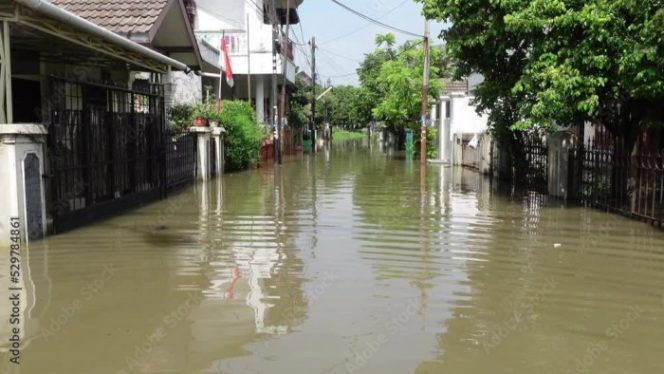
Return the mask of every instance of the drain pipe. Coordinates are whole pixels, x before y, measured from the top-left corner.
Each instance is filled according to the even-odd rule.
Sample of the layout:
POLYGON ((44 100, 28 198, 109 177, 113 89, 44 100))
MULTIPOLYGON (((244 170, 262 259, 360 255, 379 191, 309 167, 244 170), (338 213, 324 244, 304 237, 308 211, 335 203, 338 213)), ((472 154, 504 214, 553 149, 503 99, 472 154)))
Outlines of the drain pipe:
POLYGON ((141 45, 100 26, 84 19, 64 9, 54 5, 47 1, 43 0, 14 0, 15 2, 74 27, 82 30, 132 51, 151 58, 164 64, 183 71, 188 74, 191 70, 187 65, 141 45))

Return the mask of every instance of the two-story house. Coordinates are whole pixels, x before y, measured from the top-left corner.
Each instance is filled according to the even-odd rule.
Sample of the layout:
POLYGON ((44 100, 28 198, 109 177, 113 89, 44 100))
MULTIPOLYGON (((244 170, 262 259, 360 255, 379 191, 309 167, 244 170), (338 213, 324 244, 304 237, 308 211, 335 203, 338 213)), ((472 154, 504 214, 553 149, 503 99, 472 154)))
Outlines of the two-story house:
MULTIPOLYGON (((294 24, 300 23, 297 11, 303 0, 229 0, 222 1, 213 0, 196 0, 197 14, 195 28, 198 40, 209 45, 220 46, 222 37, 225 38, 229 52, 235 83, 232 88, 222 83, 221 98, 250 99, 255 108, 258 120, 269 124, 273 113, 271 106, 273 63, 273 20, 271 8, 274 2, 277 23, 282 29, 287 22, 294 24)), ((277 84, 279 93, 283 84, 294 85, 297 71, 293 54, 293 43, 289 40, 281 44, 286 45, 285 58, 277 52, 277 84), (283 71, 284 64, 286 64, 286 73, 284 78, 283 71)), ((204 84, 214 88, 214 93, 218 95, 218 79, 204 77, 204 84)))

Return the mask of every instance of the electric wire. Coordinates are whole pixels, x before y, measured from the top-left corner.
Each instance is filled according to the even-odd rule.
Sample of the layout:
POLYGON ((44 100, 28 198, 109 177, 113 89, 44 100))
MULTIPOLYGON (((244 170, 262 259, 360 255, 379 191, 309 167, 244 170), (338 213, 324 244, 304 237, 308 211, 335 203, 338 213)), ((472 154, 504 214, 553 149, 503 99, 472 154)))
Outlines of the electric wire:
POLYGON ((375 24, 392 30, 398 32, 412 36, 417 37, 422 39, 423 35, 415 33, 395 27, 382 22, 368 16, 362 13, 351 8, 337 0, 330 0, 334 3, 363 19, 375 24))

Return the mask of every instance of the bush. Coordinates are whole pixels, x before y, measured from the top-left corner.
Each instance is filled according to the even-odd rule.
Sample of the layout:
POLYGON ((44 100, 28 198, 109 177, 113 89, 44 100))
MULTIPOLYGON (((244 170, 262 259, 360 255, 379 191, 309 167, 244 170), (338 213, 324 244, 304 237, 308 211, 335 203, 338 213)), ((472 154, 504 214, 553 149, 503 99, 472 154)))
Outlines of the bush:
POLYGON ((436 146, 437 134, 437 129, 435 128, 429 128, 427 132, 427 158, 432 159, 433 159, 437 158, 438 154, 437 145, 436 146))
POLYGON ((225 160, 227 169, 231 171, 244 169, 250 166, 258 163, 258 157, 261 143, 266 134, 264 129, 255 119, 254 111, 251 105, 244 101, 224 101, 222 104, 222 112, 220 116, 220 124, 226 129, 225 140, 225 160))
POLYGON ((192 126, 193 107, 189 105, 176 105, 172 107, 171 106, 169 114, 172 127, 175 130, 181 131, 188 128, 192 126))

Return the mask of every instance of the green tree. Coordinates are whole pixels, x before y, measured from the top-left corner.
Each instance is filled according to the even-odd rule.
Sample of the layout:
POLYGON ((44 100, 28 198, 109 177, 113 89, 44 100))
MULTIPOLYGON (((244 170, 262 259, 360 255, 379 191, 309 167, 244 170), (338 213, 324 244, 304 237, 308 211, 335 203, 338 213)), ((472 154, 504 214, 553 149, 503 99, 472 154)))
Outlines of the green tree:
POLYGON ((525 72, 512 90, 517 93, 533 92, 524 96, 519 108, 524 120, 517 123, 517 127, 529 128, 536 124, 582 125, 585 120, 604 124, 610 131, 624 139, 626 148, 631 150, 639 133, 645 128, 661 124, 662 116, 661 105, 664 94, 664 57, 662 46, 664 11, 661 1, 651 0, 640 1, 626 0, 554 1, 532 0, 524 7, 506 16, 505 20, 511 32, 525 35, 543 41, 533 46, 525 72))
MULTIPOLYGON (((358 105, 356 116, 362 119, 362 123, 368 123, 373 119, 380 121, 392 132, 400 134, 402 129, 418 127, 419 123, 421 103, 421 93, 423 74, 423 53, 421 41, 408 41, 395 49, 395 36, 389 33, 376 35, 376 50, 366 55, 358 70, 361 86, 356 98, 358 105)), ((430 47, 431 66, 430 77, 431 101, 441 89, 440 78, 447 74, 449 62, 442 48, 438 47, 430 47)))
MULTIPOLYGON (((475 90, 477 111, 489 113, 489 123, 495 136, 501 144, 506 145, 508 162, 513 165, 523 161, 520 134, 511 130, 511 126, 520 120, 519 110, 520 94, 512 89, 520 79, 527 62, 528 54, 534 42, 523 35, 516 35, 509 32, 505 17, 514 9, 520 9, 526 1, 514 0, 507 1, 481 0, 456 1, 452 0, 416 0, 424 3, 424 14, 429 18, 449 22, 452 26, 442 31, 441 36, 445 41, 447 50, 455 64, 454 77, 459 78, 466 77, 473 73, 481 73, 485 79, 475 90)), ((512 168, 505 170, 511 172, 512 168)))
MULTIPOLYGON (((419 128, 419 119, 421 115, 421 96, 423 81, 424 57, 420 42, 406 42, 394 58, 382 63, 377 76, 377 84, 379 89, 383 94, 372 111, 377 120, 385 122, 388 127, 394 130, 404 128, 419 128)), ((440 79, 440 67, 432 64, 430 74, 430 93, 429 97, 432 102, 439 92, 441 87, 440 79)), ((431 61, 438 61, 442 53, 441 48, 430 48, 431 61)))
POLYGON ((659 0, 469 0, 461 2, 454 0, 417 0, 424 3, 424 13, 429 17, 449 22, 452 26, 441 33, 456 64, 456 76, 466 76, 473 72, 481 73, 486 78, 476 91, 478 109, 490 112, 490 125, 501 141, 506 141, 516 164, 520 159, 519 131, 535 127, 580 126, 586 121, 604 124, 615 134, 623 137, 628 147, 633 144, 639 132, 645 127, 661 125, 662 116, 661 104, 664 93, 664 65, 663 42, 664 11, 659 0))
POLYGON ((366 117, 364 107, 368 104, 363 101, 362 88, 347 85, 335 87, 325 98, 323 105, 328 104, 329 120, 332 126, 349 130, 356 130, 367 126, 371 119, 366 117))
POLYGON ((296 131, 300 131, 305 128, 308 128, 309 119, 310 117, 309 113, 312 94, 310 85, 306 85, 305 83, 298 79, 295 84, 295 88, 289 97, 288 124, 296 131))

